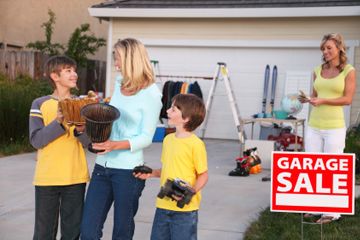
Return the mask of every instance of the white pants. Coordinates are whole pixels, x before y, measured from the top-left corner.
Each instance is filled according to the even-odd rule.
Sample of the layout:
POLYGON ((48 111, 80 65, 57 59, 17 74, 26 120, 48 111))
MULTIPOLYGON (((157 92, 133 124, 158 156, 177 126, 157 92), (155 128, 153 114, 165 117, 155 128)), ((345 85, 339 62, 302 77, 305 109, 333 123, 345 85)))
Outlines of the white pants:
MULTIPOLYGON (((305 137, 305 151, 308 152, 331 153, 343 153, 344 147, 345 149, 346 128, 344 128, 325 130, 315 129, 307 126, 305 137)), ((340 214, 325 214, 322 216, 328 216, 332 217, 336 219, 340 218, 340 214)))

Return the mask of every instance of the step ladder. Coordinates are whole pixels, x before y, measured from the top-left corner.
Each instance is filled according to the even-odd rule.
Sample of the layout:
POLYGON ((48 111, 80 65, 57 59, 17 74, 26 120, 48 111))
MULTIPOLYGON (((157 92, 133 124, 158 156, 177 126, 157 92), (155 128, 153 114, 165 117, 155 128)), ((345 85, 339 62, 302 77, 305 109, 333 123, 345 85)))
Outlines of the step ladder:
POLYGON ((155 79, 156 84, 157 83, 160 83, 161 85, 160 87, 162 87, 162 82, 163 83, 161 78, 160 71, 159 61, 157 60, 150 60, 152 66, 155 79))
POLYGON ((218 62, 218 64, 212 81, 212 85, 210 89, 209 95, 207 99, 206 106, 207 113, 205 117, 204 122, 201 129, 201 137, 204 138, 208 121, 210 114, 211 110, 211 106, 215 96, 215 91, 219 80, 223 80, 225 85, 226 91, 230 105, 233 117, 236 127, 241 147, 240 152, 241 154, 243 151, 245 138, 246 138, 245 132, 243 130, 240 125, 241 118, 240 113, 231 84, 226 63, 222 62, 218 62))

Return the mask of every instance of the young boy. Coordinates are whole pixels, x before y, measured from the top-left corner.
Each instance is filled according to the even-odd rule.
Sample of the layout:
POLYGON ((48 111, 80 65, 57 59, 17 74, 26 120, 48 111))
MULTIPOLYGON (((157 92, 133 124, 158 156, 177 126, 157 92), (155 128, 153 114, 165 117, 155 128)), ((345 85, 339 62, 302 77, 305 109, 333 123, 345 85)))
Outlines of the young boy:
POLYGON ((158 198, 156 204, 157 207, 154 219, 151 236, 151 240, 174 239, 188 239, 190 240, 197 239, 197 233, 198 211, 201 199, 201 195, 200 190, 204 187, 208 180, 207 157, 205 145, 193 132, 203 121, 206 113, 205 107, 202 100, 193 94, 179 94, 174 97, 172 105, 167 111, 168 123, 176 128, 176 132, 166 136, 164 140, 161 160, 162 164, 162 168, 153 170, 152 174, 137 174, 134 176, 144 179, 151 177, 161 177, 160 182, 163 187, 167 179, 173 179, 178 178, 185 181, 191 185, 196 193, 192 198, 189 204, 185 204, 183 208, 177 207, 177 202, 168 197, 158 198))
POLYGON ((70 90, 76 87, 76 83, 78 78, 76 71, 76 63, 71 59, 65 56, 53 56, 46 62, 44 75, 48 78, 54 89, 52 95, 40 97, 33 101, 30 112, 29 123, 30 142, 34 148, 38 150, 35 174, 33 183, 35 186, 35 222, 33 240, 52 239, 56 239, 59 215, 61 220, 61 239, 78 239, 80 234, 80 225, 82 214, 83 202, 86 183, 89 179, 87 164, 85 157, 85 153, 81 143, 85 144, 89 141, 87 137, 81 133, 85 126, 70 127, 68 130, 63 126, 63 117, 61 113, 58 109, 58 100, 71 97, 70 90))

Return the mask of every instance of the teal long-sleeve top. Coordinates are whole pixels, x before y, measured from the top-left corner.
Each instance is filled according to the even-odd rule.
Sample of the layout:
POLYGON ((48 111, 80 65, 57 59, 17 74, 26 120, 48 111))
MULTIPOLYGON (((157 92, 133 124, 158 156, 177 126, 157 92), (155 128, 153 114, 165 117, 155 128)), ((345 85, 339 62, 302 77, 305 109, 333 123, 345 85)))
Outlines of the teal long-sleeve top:
POLYGON ((156 84, 153 84, 135 94, 136 95, 127 96, 123 95, 120 90, 121 77, 116 77, 114 91, 109 105, 116 107, 120 112, 120 117, 113 124, 110 140, 115 141, 128 140, 130 144, 130 149, 120 150, 115 150, 102 155, 98 155, 95 162, 103 167, 121 169, 132 169, 136 166, 140 165, 144 163, 143 149, 150 145, 155 132, 156 126, 162 106, 161 98, 161 94, 156 84))

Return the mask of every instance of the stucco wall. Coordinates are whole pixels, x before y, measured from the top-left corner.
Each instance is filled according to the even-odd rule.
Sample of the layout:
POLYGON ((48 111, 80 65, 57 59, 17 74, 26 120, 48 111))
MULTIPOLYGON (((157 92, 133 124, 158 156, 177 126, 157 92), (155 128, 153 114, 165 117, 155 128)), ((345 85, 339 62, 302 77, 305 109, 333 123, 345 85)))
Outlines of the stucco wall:
MULTIPOLYGON (((62 44, 66 44, 72 31, 83 23, 89 23, 92 31, 98 37, 107 38, 108 26, 108 22, 104 21, 101 24, 98 19, 90 16, 88 12, 88 8, 89 6, 103 2, 102 0, 83 0, 79 1, 67 0, 0 0, 0 7, 1 11, 0 18, 0 42, 24 46, 28 43, 38 40, 45 40, 44 30, 39 26, 48 20, 48 9, 50 8, 55 14, 56 18, 56 22, 53 35, 53 42, 57 42, 62 44)), ((102 47, 95 56, 90 58, 105 60, 106 58, 106 47, 102 47)))
MULTIPOLYGON (((175 39, 218 40, 301 40, 313 40, 319 42, 324 34, 332 32, 338 32, 342 34, 346 40, 355 40, 360 41, 360 29, 359 27, 360 17, 340 17, 332 18, 329 17, 325 18, 277 18, 255 19, 114 19, 112 27, 113 34, 112 43, 114 43, 118 38, 131 37, 142 39, 156 39, 171 40, 175 39)), ((355 53, 355 67, 357 70, 357 89, 352 106, 351 111, 350 122, 353 123, 360 109, 360 48, 356 46, 355 53)))

